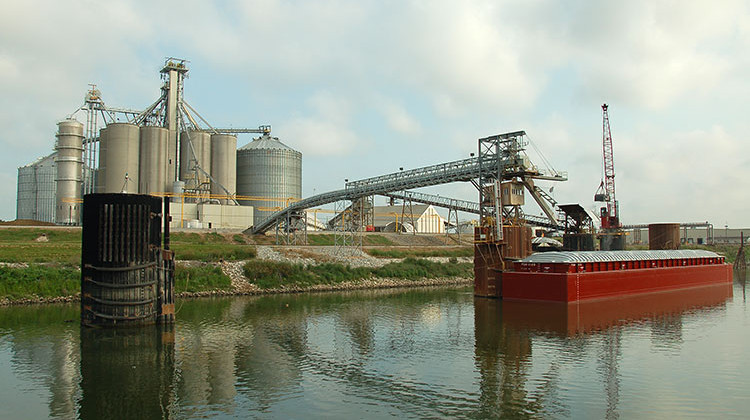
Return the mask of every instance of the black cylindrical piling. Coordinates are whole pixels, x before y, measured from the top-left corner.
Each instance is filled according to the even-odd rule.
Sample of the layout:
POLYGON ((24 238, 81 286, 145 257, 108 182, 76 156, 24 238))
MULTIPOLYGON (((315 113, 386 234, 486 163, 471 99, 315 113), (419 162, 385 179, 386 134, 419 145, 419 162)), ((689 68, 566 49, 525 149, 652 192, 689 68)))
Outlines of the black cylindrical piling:
POLYGON ((83 233, 82 238, 81 325, 103 327, 142 325, 165 321, 169 322, 174 319, 173 264, 171 252, 161 249, 162 209, 162 199, 153 196, 132 194, 89 194, 84 197, 83 233))

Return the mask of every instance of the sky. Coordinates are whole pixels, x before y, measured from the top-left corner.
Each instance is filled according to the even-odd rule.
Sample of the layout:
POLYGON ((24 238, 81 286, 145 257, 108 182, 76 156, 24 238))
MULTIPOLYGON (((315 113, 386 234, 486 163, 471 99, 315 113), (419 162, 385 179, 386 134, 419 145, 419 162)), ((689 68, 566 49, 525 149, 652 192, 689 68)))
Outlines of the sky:
MULTIPOLYGON (((159 72, 167 56, 189 59, 184 99, 215 127, 254 127, 269 124, 282 142, 303 153, 303 196, 343 188, 345 179, 352 180, 465 158, 477 150, 477 138, 522 129, 554 169, 568 172, 569 181, 554 184, 553 196, 559 203, 577 203, 597 214, 593 196, 602 179, 602 103, 609 103, 618 199, 622 223, 707 222, 732 228, 750 226, 750 158, 748 104, 750 90, 750 3, 746 1, 549 1, 545 0, 439 1, 188 1, 4 0, 0 17, 0 146, 0 219, 13 220, 16 212, 17 168, 52 152, 56 123, 80 108, 89 83, 96 83, 107 105, 143 109, 159 98, 159 72)), ((454 183, 421 191, 476 201, 479 194, 469 183, 454 183)), ((540 165, 543 158, 530 150, 531 161, 540 165)), ((240 146, 252 140, 247 134, 238 140, 240 146)), ((542 213, 532 205, 527 212, 542 213)))

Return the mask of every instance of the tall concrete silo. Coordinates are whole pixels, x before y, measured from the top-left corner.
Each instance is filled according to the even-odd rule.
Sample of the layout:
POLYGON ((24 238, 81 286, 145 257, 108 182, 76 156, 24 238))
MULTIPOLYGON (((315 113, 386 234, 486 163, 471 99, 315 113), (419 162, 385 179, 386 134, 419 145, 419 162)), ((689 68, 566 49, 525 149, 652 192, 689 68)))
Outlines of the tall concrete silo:
MULTIPOLYGON (((227 191, 221 188, 222 185, 228 191, 229 195, 234 195, 236 191, 237 148, 237 138, 235 135, 221 134, 213 134, 211 138, 211 175, 213 179, 211 190, 211 195, 227 195, 227 191)), ((221 204, 226 204, 231 201, 225 199, 221 199, 221 204)))
POLYGON ((139 168, 139 192, 142 194, 154 194, 170 192, 172 189, 172 181, 168 177, 169 170, 168 129, 160 127, 150 126, 140 127, 140 140, 139 153, 140 157, 139 168))
POLYGON ((106 128, 102 128, 99 132, 99 150, 98 167, 96 170, 95 178, 95 182, 94 193, 104 193, 104 182, 106 175, 106 156, 103 150, 103 145, 107 144, 106 137, 107 133, 106 128))
POLYGON ((187 189, 196 189, 210 180, 199 170, 196 176, 194 169, 197 159, 197 165, 207 173, 211 173, 211 137, 209 133, 198 131, 181 132, 180 139, 180 159, 179 163, 180 169, 180 180, 185 181, 187 189), (190 149, 191 142, 194 156, 190 149))
POLYGON ((55 162, 56 152, 39 159, 27 165, 18 168, 17 201, 17 209, 16 218, 55 223, 56 201, 56 189, 57 167, 55 162))
POLYGON ((58 124, 58 130, 55 148, 57 152, 56 163, 57 168, 56 185, 56 215, 55 220, 56 224, 75 225, 80 224, 80 214, 82 193, 83 147, 83 124, 73 119, 66 119, 58 124))
POLYGON ((111 123, 103 130, 100 136, 100 153, 99 166, 100 170, 98 176, 102 180, 97 191, 104 193, 138 193, 139 176, 140 131, 138 126, 128 123, 111 123))
POLYGON ((243 200, 239 204, 254 206, 254 224, 257 224, 272 214, 275 208, 285 208, 288 204, 288 198, 300 199, 302 192, 302 154, 280 142, 278 138, 265 134, 237 150, 237 195, 256 197, 260 199, 243 200), (257 210, 264 207, 266 210, 257 210))

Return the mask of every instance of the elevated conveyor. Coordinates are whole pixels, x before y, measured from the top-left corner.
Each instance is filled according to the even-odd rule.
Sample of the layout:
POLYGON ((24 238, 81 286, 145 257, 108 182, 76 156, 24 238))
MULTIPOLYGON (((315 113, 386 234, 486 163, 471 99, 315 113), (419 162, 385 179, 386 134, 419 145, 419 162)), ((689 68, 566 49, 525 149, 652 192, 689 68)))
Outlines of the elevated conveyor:
MULTIPOLYGON (((463 182, 474 181, 480 177, 480 169, 484 180, 502 175, 503 180, 520 178, 553 225, 557 226, 557 220, 551 207, 540 193, 533 183, 535 179, 558 181, 567 181, 567 173, 553 172, 549 173, 534 166, 523 152, 523 147, 514 149, 498 149, 495 154, 465 159, 353 181, 345 183, 345 188, 316 195, 293 203, 288 207, 274 213, 251 229, 252 234, 265 232, 276 224, 293 216, 299 216, 300 212, 306 209, 343 200, 353 201, 363 197, 375 195, 384 195, 388 193, 455 182, 463 182)), ((521 137, 526 135, 524 130, 499 136, 521 137)))
MULTIPOLYGON (((405 171, 401 171, 385 175, 348 182, 343 189, 322 193, 293 203, 288 207, 274 213, 266 219, 251 229, 252 234, 263 233, 285 218, 287 214, 295 213, 306 209, 331 203, 342 200, 355 200, 362 197, 372 195, 385 195, 392 192, 456 182, 466 182, 471 181, 479 176, 480 158, 469 158, 405 171)), ((518 157, 503 157, 503 166, 520 166, 526 168, 521 172, 504 174, 504 178, 510 179, 517 176, 528 178, 561 181, 567 180, 567 176, 563 174, 547 174, 533 167, 529 167, 518 157)), ((498 165, 496 158, 489 158, 480 163, 484 167, 493 167, 498 165)))

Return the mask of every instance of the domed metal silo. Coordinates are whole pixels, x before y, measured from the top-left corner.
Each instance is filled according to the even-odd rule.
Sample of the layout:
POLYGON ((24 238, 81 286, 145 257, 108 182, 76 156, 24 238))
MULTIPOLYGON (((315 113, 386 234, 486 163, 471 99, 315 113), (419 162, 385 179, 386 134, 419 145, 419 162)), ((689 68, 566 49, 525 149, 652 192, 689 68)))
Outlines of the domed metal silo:
POLYGON ((127 123, 113 123, 107 125, 100 135, 100 152, 98 180, 102 180, 97 184, 102 188, 97 188, 97 192, 108 193, 137 193, 139 182, 139 169, 140 131, 138 126, 127 123))
POLYGON ((276 207, 285 208, 288 204, 288 198, 300 199, 302 192, 302 154, 280 142, 278 138, 265 134, 237 150, 237 195, 264 198, 240 201, 242 205, 254 206, 254 224, 258 223, 271 215, 276 207), (257 210, 264 207, 267 210, 257 210))
POLYGON ((57 153, 55 160, 57 166, 56 187, 56 215, 55 220, 56 224, 75 225, 80 224, 80 215, 82 191, 83 145, 83 124, 73 119, 68 119, 59 123, 55 149, 57 153))
POLYGON ((210 143, 211 137, 209 133, 193 130, 186 132, 182 132, 180 136, 180 180, 185 181, 187 189, 196 189, 205 183, 209 182, 208 178, 199 170, 196 180, 196 174, 194 170, 195 162, 193 159, 193 155, 190 151, 190 143, 191 143, 199 166, 207 173, 211 173, 211 147, 210 143))
POLYGON ((168 179, 168 129, 160 127, 148 126, 144 126, 140 128, 140 140, 139 191, 142 194, 150 194, 170 192, 172 188, 172 180, 168 179))
MULTIPOLYGON (((211 195, 227 195, 227 192, 220 187, 222 186, 228 190, 230 196, 236 194, 237 144, 237 137, 233 135, 223 134, 214 134, 211 138, 211 176, 215 182, 211 186, 211 195)), ((221 204, 226 204, 230 200, 221 199, 221 204)))

